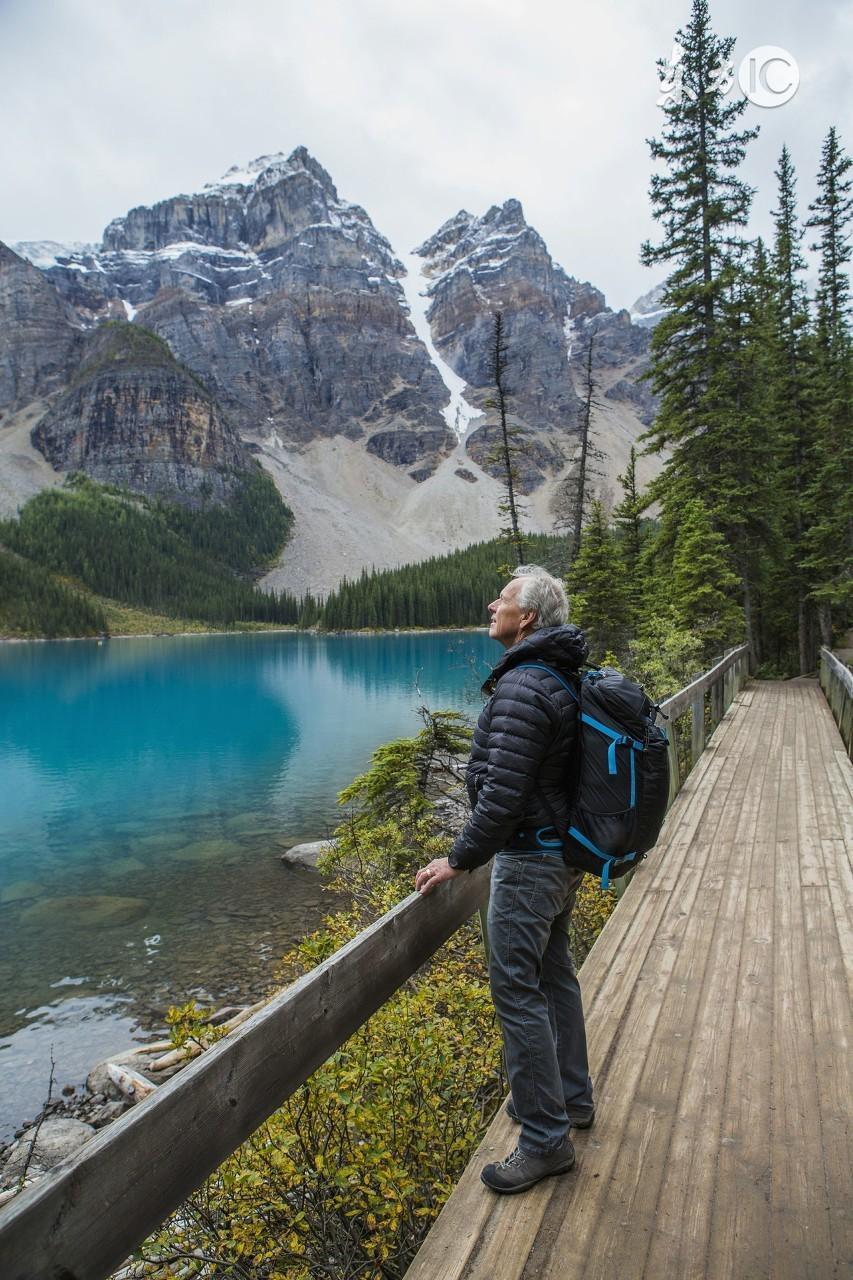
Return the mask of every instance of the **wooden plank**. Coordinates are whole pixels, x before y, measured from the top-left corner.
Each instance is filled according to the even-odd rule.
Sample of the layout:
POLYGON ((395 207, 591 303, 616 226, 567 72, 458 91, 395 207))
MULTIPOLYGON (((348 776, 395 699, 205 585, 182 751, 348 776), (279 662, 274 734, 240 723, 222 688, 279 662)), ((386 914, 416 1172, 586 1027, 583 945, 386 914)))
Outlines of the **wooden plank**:
MULTIPOLYGON (((740 904, 743 920, 728 972, 719 974, 718 1000, 726 1006, 724 1041, 711 997, 698 1043, 682 1105, 687 1124, 694 1100, 699 1118, 684 1153, 691 1167, 682 1166, 681 1189, 673 1179, 667 1193, 672 1213, 682 1188, 690 1185, 690 1197, 676 1232, 677 1246, 664 1240, 653 1255, 654 1263, 666 1258, 677 1274, 708 1274, 735 1278, 766 1275, 765 1263, 769 1254, 769 1228, 767 1204, 762 1193, 761 1178, 769 1175, 769 1155, 761 1149, 768 1125, 768 1087, 770 1068, 768 1025, 772 1012, 772 980, 764 990, 756 986, 757 966, 762 964, 769 978, 771 969, 767 887, 772 884, 778 780, 770 763, 777 757, 784 726, 778 707, 773 724, 765 724, 753 747, 764 762, 754 761, 750 792, 748 824, 742 821, 735 836, 747 859, 748 877, 740 882, 740 904), (703 1078, 707 1075, 713 1086, 713 1106, 704 1098, 703 1078), (765 1060, 749 1056, 764 1048, 765 1060), (726 1040, 730 1051, 724 1059, 722 1052, 726 1040), (719 1035, 720 1055, 714 1059, 719 1035), (746 848, 752 844, 751 863, 746 848)), ((768 705, 767 692, 762 689, 759 700, 768 705)))
POLYGON ((770 1131, 771 1114, 769 1110, 772 1079, 773 992, 773 910, 765 888, 765 859, 772 869, 773 840, 754 846, 750 883, 746 899, 745 927, 736 982, 736 1002, 730 1054, 731 1066, 719 1136, 719 1149, 716 1164, 716 1193, 711 1209, 711 1223, 708 1242, 707 1273, 717 1280, 740 1280, 744 1277, 770 1277, 770 1246, 769 1201, 771 1181, 770 1131))
POLYGON ((805 886, 802 893, 816 1076, 815 1080, 823 1157, 822 1169, 814 1170, 815 1180, 824 1177, 833 1260, 853 1270, 853 1135, 850 1131, 850 1114, 853 1095, 853 1018, 845 966, 828 891, 824 886, 805 886))
POLYGON ((4 1259, 3 1280, 31 1280, 35 1276, 53 1276, 60 1261, 63 1276, 107 1277, 147 1235, 247 1137, 476 910, 488 890, 487 867, 443 885, 428 897, 412 894, 319 967, 290 987, 239 1029, 228 1036, 121 1119, 87 1143, 76 1158, 56 1168, 0 1211, 0 1253, 4 1259))
MULTIPOLYGON (((492 1280, 500 1273, 521 1276, 532 1252, 538 1253, 536 1247, 544 1214, 553 1195, 559 1192, 558 1179, 548 1179, 523 1196, 509 1197, 494 1205, 464 1272, 465 1280, 492 1280)), ((498 1158, 502 1158, 516 1145, 518 1134, 517 1127, 514 1133, 508 1135, 498 1158)))
MULTIPOLYGON (((796 837, 795 786, 793 753, 786 743, 780 763, 780 787, 774 885, 774 1019, 771 1154, 771 1213, 772 1273, 775 1280, 802 1280, 803 1276, 833 1276, 832 1244, 824 1181, 823 1158, 816 1087, 816 1066, 796 837)), ((792 715, 796 689, 781 691, 787 715, 792 715)))
POLYGON ((795 745, 796 827, 801 885, 826 885, 826 876, 821 845, 821 832, 827 830, 822 824, 834 810, 829 796, 818 795, 810 765, 811 755, 820 749, 822 741, 819 729, 819 717, 815 716, 815 701, 806 690, 798 691, 798 713, 795 724, 797 737, 795 745))
POLYGON ((737 782, 713 832, 703 833, 705 857, 698 897, 692 909, 694 930, 686 934, 652 1044, 644 1048, 646 1065, 622 1141, 614 1178, 615 1186, 631 1186, 631 1196, 619 1195, 613 1211, 603 1213, 590 1244, 584 1277, 604 1279, 609 1275, 695 1275, 706 1254, 720 1124, 728 1063, 728 1046, 736 999, 730 970, 739 956, 752 838, 757 820, 764 756, 756 750, 757 734, 745 739, 736 774, 737 782), (639 1138, 647 1129, 652 1137, 644 1153, 639 1138), (686 1205, 684 1186, 692 1188, 686 1205))
POLYGON ((669 767, 669 786, 668 807, 671 807, 681 787, 681 781, 678 746, 678 729, 674 717, 667 727, 667 737, 668 743, 667 752, 669 767))
MULTIPOLYGON (((551 1202, 544 1219, 559 1218, 549 1258, 540 1262, 542 1279, 641 1274, 637 1264, 637 1231, 648 1230, 649 1220, 637 1206, 649 1178, 654 1183, 657 1145, 671 1122, 664 1105, 656 1106, 678 1069, 671 1056, 659 1051, 659 1020, 667 1004, 698 988, 712 934, 708 924, 719 912, 726 875, 726 859, 736 856, 730 840, 721 860, 709 857, 717 847, 717 828, 728 812, 737 811, 746 776, 731 757, 730 805, 718 807, 714 822, 706 819, 701 838, 694 840, 688 863, 692 872, 681 879, 678 896, 672 896, 639 977, 628 997, 615 1047, 604 1077, 597 1064, 596 1088, 600 1106, 594 1137, 584 1135, 583 1160, 569 1206, 562 1195, 551 1202), (613 1253, 620 1239, 630 1236, 632 1248, 620 1251, 615 1265, 613 1253), (710 865, 709 878, 703 883, 703 873, 710 865)), ((626 1003, 624 989, 614 983, 610 990, 615 1017, 626 1003)), ((593 1063, 600 1027, 596 1023, 589 1036, 593 1063)))
POLYGON ((722 679, 720 676, 710 687, 710 697, 711 721, 714 726, 718 725, 721 721, 723 717, 725 709, 724 702, 724 696, 722 686, 722 679))

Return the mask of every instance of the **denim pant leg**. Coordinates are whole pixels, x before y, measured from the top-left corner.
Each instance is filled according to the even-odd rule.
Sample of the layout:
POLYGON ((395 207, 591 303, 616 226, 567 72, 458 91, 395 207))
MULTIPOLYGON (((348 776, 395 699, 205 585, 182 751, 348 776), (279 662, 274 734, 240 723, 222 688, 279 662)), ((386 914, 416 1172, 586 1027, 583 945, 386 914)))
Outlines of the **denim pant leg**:
POLYGON ((577 1084, 583 1079, 583 1097, 591 1096, 586 1066, 585 1037, 579 1037, 577 1023, 582 1014, 574 968, 564 960, 568 947, 565 928, 579 877, 558 858, 547 854, 497 854, 493 866, 489 909, 490 975, 492 995, 502 1026, 509 1079, 515 1107, 523 1125, 519 1145, 528 1153, 546 1152, 559 1145, 569 1128, 564 1096, 566 1083, 581 1106, 577 1084))
POLYGON ((575 898, 583 873, 578 872, 569 894, 569 900, 563 912, 554 920, 542 964, 542 985, 548 1001, 550 1020, 556 1047, 565 1104, 574 1115, 592 1111, 593 1105, 593 1090, 589 1072, 585 1025, 581 992, 569 944, 568 929, 575 898))

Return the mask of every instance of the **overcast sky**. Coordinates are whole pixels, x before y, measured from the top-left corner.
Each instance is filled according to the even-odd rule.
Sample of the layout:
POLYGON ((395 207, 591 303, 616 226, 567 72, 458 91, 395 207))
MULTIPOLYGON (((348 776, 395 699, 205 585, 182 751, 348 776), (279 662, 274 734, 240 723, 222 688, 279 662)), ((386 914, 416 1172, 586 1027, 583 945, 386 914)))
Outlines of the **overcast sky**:
MULTIPOLYGON (((638 264, 639 243, 658 232, 648 212, 649 153, 645 139, 661 131, 655 58, 669 55, 676 30, 688 21, 691 0, 586 0, 178 0, 0 0, 0 239, 99 240, 106 223, 129 208, 202 187, 236 163, 304 144, 330 172, 342 197, 362 204, 398 252, 411 249, 462 207, 476 214, 514 195, 568 273, 595 283, 614 307, 629 305, 662 275, 638 264)), ((796 59, 802 80, 795 98, 774 110, 749 105, 741 122, 762 125, 742 172, 756 190, 752 231, 769 234, 779 150, 787 142, 798 173, 801 212, 812 197, 821 141, 833 123, 852 153, 851 64, 853 5, 823 0, 710 0, 715 32, 736 37, 735 64, 755 46, 780 45, 796 59)))

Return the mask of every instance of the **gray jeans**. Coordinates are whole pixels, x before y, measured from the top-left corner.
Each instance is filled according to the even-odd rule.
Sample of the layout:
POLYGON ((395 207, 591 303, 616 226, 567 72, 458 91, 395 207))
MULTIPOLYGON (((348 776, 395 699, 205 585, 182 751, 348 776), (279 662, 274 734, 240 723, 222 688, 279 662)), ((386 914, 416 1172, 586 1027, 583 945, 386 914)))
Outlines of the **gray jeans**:
POLYGON ((488 918, 491 993, 502 1026, 507 1070, 514 1106, 522 1125, 519 1147, 528 1154, 544 1154, 560 1144, 569 1129, 567 1109, 576 1114, 590 1113, 593 1103, 581 994, 568 941, 568 923, 583 873, 567 868, 561 857, 545 853, 519 854, 497 853, 493 863, 488 918))

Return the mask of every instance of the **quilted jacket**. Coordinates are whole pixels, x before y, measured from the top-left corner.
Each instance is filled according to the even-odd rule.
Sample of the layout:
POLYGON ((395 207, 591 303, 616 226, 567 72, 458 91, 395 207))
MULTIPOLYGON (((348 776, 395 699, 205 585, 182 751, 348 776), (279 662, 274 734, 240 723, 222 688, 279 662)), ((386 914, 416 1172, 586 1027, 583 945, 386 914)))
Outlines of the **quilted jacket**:
POLYGON ((568 816, 568 798, 577 738, 577 704, 564 686, 545 670, 529 668, 528 663, 543 662, 577 685, 578 671, 589 651, 582 631, 570 624, 537 630, 505 652, 483 687, 490 694, 476 725, 466 778, 472 813, 453 845, 449 861, 453 867, 470 870, 487 862, 498 850, 527 850, 532 847, 530 833, 551 826, 552 820, 542 794, 554 815, 564 826, 568 816))

